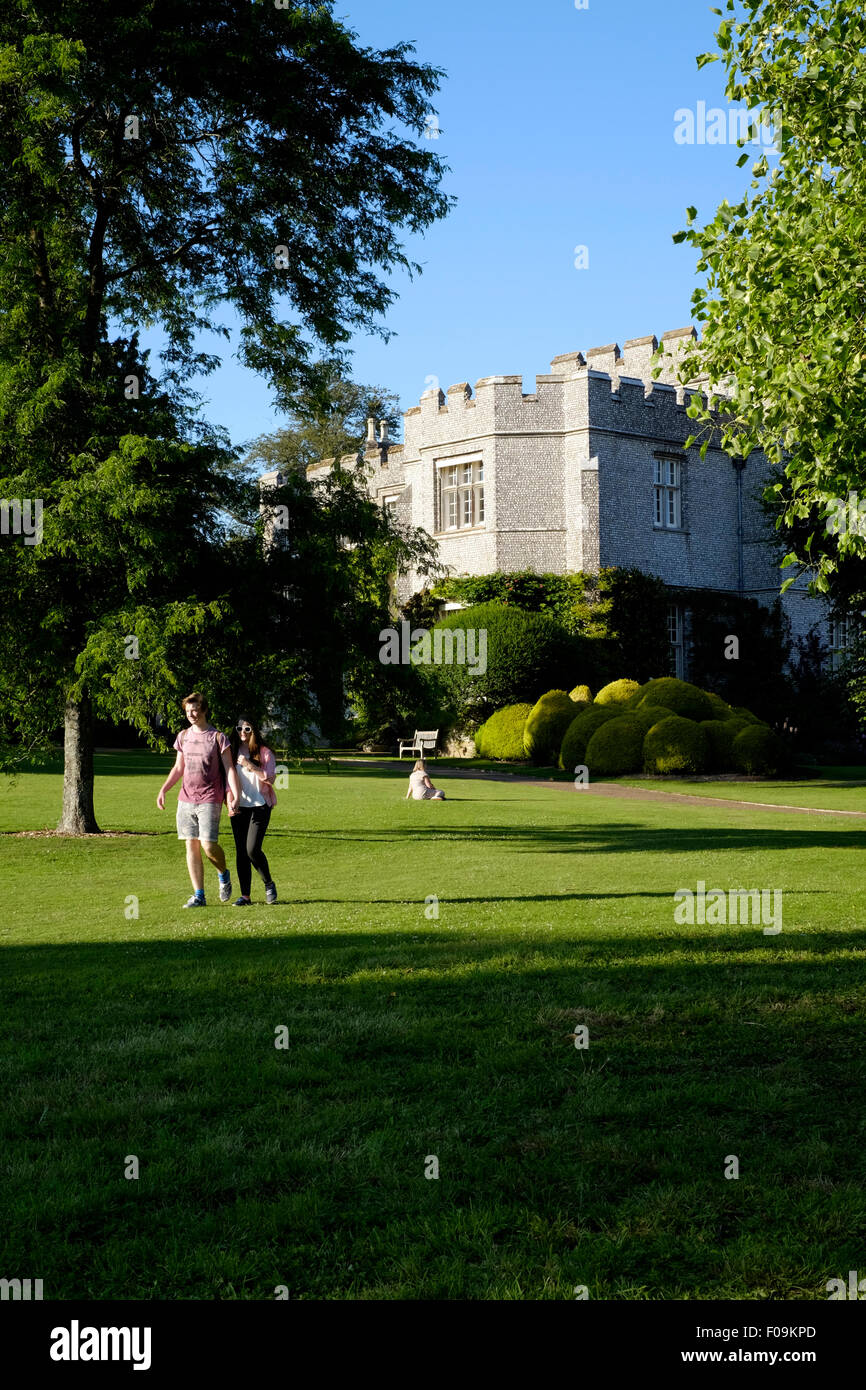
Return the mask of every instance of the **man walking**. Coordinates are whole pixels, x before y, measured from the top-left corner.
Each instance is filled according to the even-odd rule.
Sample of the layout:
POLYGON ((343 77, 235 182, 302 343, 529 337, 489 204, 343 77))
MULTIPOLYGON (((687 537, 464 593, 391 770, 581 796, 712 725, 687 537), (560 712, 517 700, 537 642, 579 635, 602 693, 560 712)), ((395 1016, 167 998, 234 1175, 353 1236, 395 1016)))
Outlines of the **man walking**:
POLYGON ((187 865, 194 894, 183 907, 206 907, 202 850, 218 871, 220 902, 229 902, 232 886, 224 852, 218 841, 221 812, 227 786, 230 813, 240 798, 240 788, 227 737, 210 724, 208 703, 199 692, 192 692, 181 703, 191 727, 180 733, 174 743, 178 758, 158 794, 157 803, 160 810, 165 809, 165 793, 181 780, 177 811, 177 838, 186 841, 187 865))

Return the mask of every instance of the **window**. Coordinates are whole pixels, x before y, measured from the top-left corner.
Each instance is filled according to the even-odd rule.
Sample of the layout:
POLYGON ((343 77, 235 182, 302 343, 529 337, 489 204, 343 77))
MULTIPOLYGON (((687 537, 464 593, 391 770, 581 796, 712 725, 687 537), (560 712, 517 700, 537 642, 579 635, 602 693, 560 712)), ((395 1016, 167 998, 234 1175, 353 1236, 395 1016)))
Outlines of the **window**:
POLYGON ((398 493, 384 495, 382 499, 382 505, 386 512, 393 518, 396 516, 399 497, 398 493))
POLYGON ((831 664, 834 671, 838 670, 843 662, 851 641, 851 627, 848 618, 838 618, 830 621, 829 626, 829 643, 831 655, 831 664))
POLYGON ((680 529, 682 524, 681 493, 681 463, 673 459, 656 459, 654 465, 654 527, 664 529, 680 529))
POLYGON ((439 468, 439 508, 440 530, 454 530, 474 527, 483 524, 485 519, 483 463, 479 461, 456 465, 447 465, 439 468))
POLYGON ((668 607, 668 628, 672 659, 671 664, 673 672, 678 679, 684 679, 683 625, 681 608, 671 603, 668 607))

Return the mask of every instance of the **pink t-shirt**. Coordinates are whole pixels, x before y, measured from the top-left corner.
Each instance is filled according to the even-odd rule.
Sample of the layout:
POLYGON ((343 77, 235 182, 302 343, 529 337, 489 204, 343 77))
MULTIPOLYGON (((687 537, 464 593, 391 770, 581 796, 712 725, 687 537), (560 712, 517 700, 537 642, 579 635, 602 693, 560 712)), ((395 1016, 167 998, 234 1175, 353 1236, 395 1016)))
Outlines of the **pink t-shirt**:
POLYGON ((230 747, 229 741, 224 734, 212 727, 203 731, 191 726, 179 734, 173 746, 184 755, 184 770, 179 800, 193 804, 221 804, 225 798, 223 776, 220 767, 222 752, 230 747))

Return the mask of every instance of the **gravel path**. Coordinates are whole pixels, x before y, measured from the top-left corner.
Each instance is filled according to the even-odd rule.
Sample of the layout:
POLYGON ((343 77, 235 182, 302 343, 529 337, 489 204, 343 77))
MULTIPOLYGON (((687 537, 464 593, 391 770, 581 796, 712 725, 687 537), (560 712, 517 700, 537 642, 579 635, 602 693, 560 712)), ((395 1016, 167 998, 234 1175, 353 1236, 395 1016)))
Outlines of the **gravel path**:
MULTIPOLYGON (((588 783, 583 789, 584 794, 634 801, 667 801, 683 805, 729 807, 744 809, 764 809, 772 811, 813 815, 829 815, 860 818, 866 817, 866 811, 837 810, 693 795, 660 790, 630 787, 617 783, 588 783)), ((438 768, 434 766, 436 779, 479 780, 531 785, 573 791, 573 783, 565 781, 543 781, 537 778, 478 770, 461 770, 450 768, 438 768)), ((364 766, 387 769, 396 766, 393 762, 346 758, 333 758, 334 765, 364 766)))

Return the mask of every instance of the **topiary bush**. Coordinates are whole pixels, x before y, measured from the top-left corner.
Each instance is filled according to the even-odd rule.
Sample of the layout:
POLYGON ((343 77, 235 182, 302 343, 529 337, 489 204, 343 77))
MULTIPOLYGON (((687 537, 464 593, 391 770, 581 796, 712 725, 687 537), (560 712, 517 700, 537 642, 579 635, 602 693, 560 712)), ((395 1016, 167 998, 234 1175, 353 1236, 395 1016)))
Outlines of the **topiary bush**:
POLYGON ((708 753, 707 766, 710 771, 731 772, 735 767, 733 748, 734 742, 738 734, 747 726, 745 722, 733 716, 729 718, 716 718, 706 721, 701 721, 700 727, 704 729, 708 743, 708 753))
POLYGON ((713 709, 713 714, 709 717, 713 720, 724 720, 733 717, 733 712, 730 706, 718 695, 711 691, 705 691, 713 709))
POLYGON ((592 704, 593 698, 589 685, 576 685, 569 694, 571 699, 575 702, 581 704, 592 704))
POLYGON ((524 727, 523 740, 526 755, 536 764, 544 765, 556 762, 565 732, 575 716, 575 704, 565 690, 554 690, 548 692, 539 699, 528 716, 524 727))
MULTIPOLYGON (((585 668, 586 640, 570 636, 548 613, 528 613, 496 603, 487 603, 449 614, 430 630, 430 644, 435 656, 435 637, 441 629, 443 642, 448 631, 473 630, 475 662, 446 661, 452 651, 443 646, 444 661, 419 664, 417 668, 445 706, 454 711, 457 722, 482 722, 497 710, 518 702, 534 701, 538 691, 560 685, 574 669, 585 668), (486 652, 483 664, 479 659, 482 632, 486 632, 486 652)), ((469 655, 470 638, 466 634, 462 640, 469 655)), ((450 640, 456 647, 459 640, 455 634, 450 640)))
POLYGON ((783 770, 787 760, 786 750, 782 741, 770 727, 756 722, 742 729, 733 742, 734 766, 740 771, 748 775, 767 776, 774 776, 783 770))
POLYGON ((653 773, 671 773, 678 772, 696 774, 705 770, 708 754, 708 738, 700 723, 677 715, 671 715, 663 718, 648 731, 643 744, 644 767, 646 771, 653 773))
POLYGON ((620 712, 615 705, 601 706, 594 704, 576 716, 569 725, 562 740, 559 758, 559 768, 570 773, 575 766, 585 764, 586 748, 591 737, 602 724, 617 717, 620 712))
POLYGON ((638 771, 642 769, 643 745, 647 730, 644 720, 629 713, 610 719, 597 728, 588 741, 583 761, 593 777, 614 776, 638 771))
POLYGON ((732 714, 741 720, 747 723, 759 725, 763 727, 770 727, 765 725, 749 710, 744 707, 732 707, 732 714))
POLYGON ((611 704, 625 705, 640 689, 639 683, 626 677, 612 682, 602 688, 595 697, 595 702, 600 705, 611 704))
POLYGON ((698 721, 711 719, 714 713, 712 704, 707 693, 687 682, 671 677, 662 677, 649 682, 643 688, 639 707, 650 705, 660 706, 683 718, 698 721))
POLYGON ((519 703, 495 712, 475 733, 476 756, 504 761, 513 760, 523 761, 525 754, 523 736, 525 723, 533 707, 530 703, 519 703))

